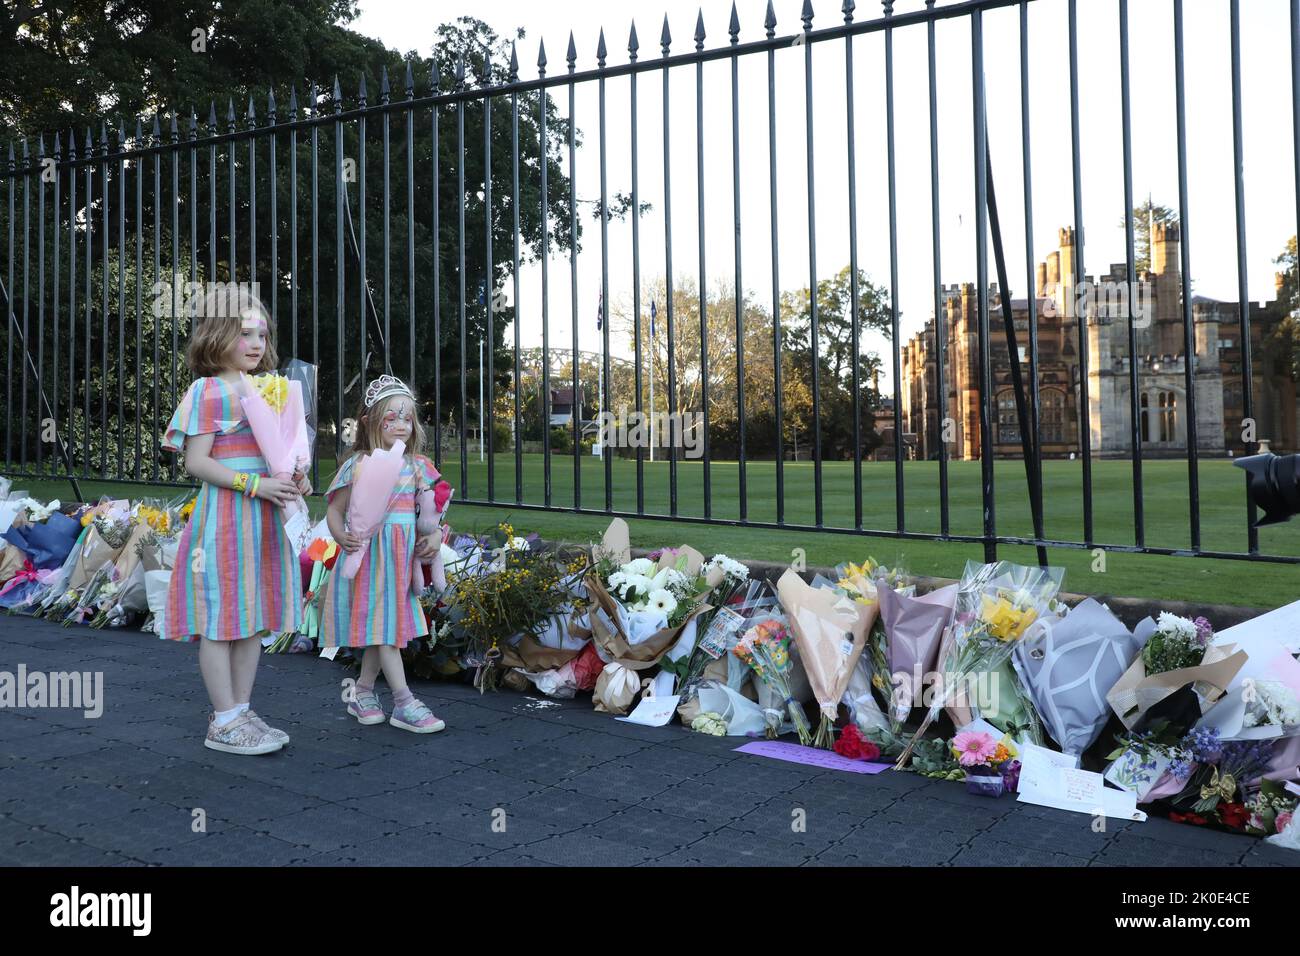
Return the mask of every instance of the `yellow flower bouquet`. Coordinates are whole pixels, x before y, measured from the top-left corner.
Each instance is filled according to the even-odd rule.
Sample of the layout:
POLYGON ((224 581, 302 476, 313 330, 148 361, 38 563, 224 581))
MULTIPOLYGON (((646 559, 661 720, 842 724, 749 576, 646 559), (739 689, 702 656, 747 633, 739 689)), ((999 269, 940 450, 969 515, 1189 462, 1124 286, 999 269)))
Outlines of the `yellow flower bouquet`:
MULTIPOLYGON (((1055 617, 1056 599, 1064 573, 1063 569, 1018 566, 1007 562, 984 564, 968 562, 958 589, 951 633, 940 658, 941 684, 936 687, 927 716, 913 739, 919 739, 941 710, 972 685, 977 674, 996 671, 1008 662, 1014 648, 1040 619, 1055 617)), ((912 754, 910 744, 900 757, 898 767, 903 768, 912 754)))

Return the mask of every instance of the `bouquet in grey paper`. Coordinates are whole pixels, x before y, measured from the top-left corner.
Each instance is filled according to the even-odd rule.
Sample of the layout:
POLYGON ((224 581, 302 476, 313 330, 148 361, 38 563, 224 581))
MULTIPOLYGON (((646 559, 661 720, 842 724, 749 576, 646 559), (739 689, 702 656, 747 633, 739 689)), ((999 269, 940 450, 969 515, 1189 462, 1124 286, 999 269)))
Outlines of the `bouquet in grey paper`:
POLYGON ((1151 629, 1145 620, 1134 634, 1104 605, 1088 597, 1062 618, 1046 618, 1032 626, 1013 654, 1014 663, 1045 726, 1066 754, 1081 754, 1097 739, 1110 715, 1106 694, 1135 659, 1151 629))

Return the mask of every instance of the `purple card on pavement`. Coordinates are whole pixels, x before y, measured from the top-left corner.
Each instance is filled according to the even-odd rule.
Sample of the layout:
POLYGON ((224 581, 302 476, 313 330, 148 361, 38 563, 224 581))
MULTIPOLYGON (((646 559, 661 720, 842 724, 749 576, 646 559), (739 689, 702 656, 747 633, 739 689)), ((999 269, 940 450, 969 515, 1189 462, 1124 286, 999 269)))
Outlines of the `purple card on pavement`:
POLYGON ((866 774, 877 774, 890 768, 890 763, 874 763, 856 759, 847 758, 830 751, 777 741, 764 740, 751 742, 736 748, 736 752, 754 754, 780 760, 835 770, 866 774))

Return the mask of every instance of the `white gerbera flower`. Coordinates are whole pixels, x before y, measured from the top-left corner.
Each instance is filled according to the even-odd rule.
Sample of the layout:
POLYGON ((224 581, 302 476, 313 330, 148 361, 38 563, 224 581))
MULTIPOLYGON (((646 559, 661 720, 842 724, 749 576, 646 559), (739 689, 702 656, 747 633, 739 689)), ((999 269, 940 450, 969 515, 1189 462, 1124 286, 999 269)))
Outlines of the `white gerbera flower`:
POLYGON ((671 615, 677 608, 678 602, 671 592, 665 589, 656 589, 649 594, 648 601, 648 607, 667 616, 671 615))

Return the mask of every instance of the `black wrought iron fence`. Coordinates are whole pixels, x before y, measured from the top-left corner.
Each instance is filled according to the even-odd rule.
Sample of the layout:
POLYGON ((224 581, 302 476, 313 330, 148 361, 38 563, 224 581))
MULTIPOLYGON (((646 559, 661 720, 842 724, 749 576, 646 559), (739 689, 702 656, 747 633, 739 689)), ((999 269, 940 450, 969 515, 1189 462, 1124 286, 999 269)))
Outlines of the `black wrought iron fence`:
MULTIPOLYGON (((1244 550, 1203 540, 1195 318, 1190 276, 1183 0, 1171 0, 1177 105, 1183 396, 1180 457, 1186 460, 1186 547, 1147 541, 1149 409, 1139 405, 1144 367, 1132 307, 1121 316, 1133 522, 1132 541, 1098 539, 1094 505, 1095 428, 1089 368, 1091 320, 1066 315, 1076 357, 1065 389, 1073 406, 1072 438, 1079 469, 1081 536, 1048 535, 1044 517, 1044 428, 1039 328, 1044 299, 1034 265, 1029 9, 1052 0, 973 0, 896 13, 888 1, 874 19, 860 20, 847 0, 835 25, 815 29, 813 4, 805 1, 798 30, 782 33, 769 3, 762 38, 745 41, 733 6, 725 44, 710 48, 702 12, 689 50, 679 52, 665 19, 656 58, 644 58, 633 27, 626 63, 610 64, 603 31, 593 69, 581 69, 572 36, 558 76, 539 49, 536 79, 521 78, 517 52, 468 48, 421 77, 409 62, 400 95, 385 72, 373 103, 363 76, 355 96, 294 87, 282 109, 273 94, 200 117, 193 109, 12 143, 0 174, 6 325, 5 474, 176 483, 176 461, 157 452, 157 438, 189 379, 183 359, 188 294, 213 282, 254 284, 270 310, 281 352, 318 365, 324 458, 339 450, 348 417, 369 378, 384 371, 408 376, 436 427, 433 454, 465 502, 720 524, 980 543, 991 558, 1000 544, 1123 551, 1300 562, 1294 547, 1262 552, 1245 495, 1237 498, 1248 535, 1244 550), (894 37, 924 32, 928 59, 931 230, 934 316, 920 369, 905 367, 900 329, 894 37), (975 199, 974 410, 959 407, 951 290, 941 283, 939 96, 935 28, 960 23, 969 31, 971 141, 943 142, 943 149, 967 149, 975 199), (828 194, 859 209, 857 98, 882 97, 888 175, 869 189, 886 193, 889 284, 874 288, 859 265, 858 215, 850 214, 843 327, 828 328, 815 215, 828 194), (1024 313, 1017 322, 996 200, 987 118, 985 14, 1018 10, 1024 217, 1027 271, 1024 313), (977 436, 960 457, 950 437, 933 443, 937 520, 908 513, 913 434, 932 420, 977 436), (744 203, 740 100, 765 96, 769 209, 756 212, 744 203), (610 224, 623 216, 631 229, 630 287, 631 356, 612 356, 610 224), (1030 532, 999 531, 995 458, 1021 458, 1030 532), (724 90, 705 81, 708 66, 729 67, 731 153, 708 155, 705 100, 724 90), (958 529, 951 513, 955 458, 978 459, 978 528, 958 529), (642 241, 663 242, 663 347, 642 298, 642 241), (801 297, 780 288, 784 222, 807 228, 807 283, 801 297), (779 123, 777 57, 800 57, 804 112, 796 129, 779 123), (662 157, 640 155, 638 88, 661 83, 662 157), (609 191, 607 155, 611 111, 630 138, 630 195, 609 191), (584 201, 594 204, 600 260, 599 292, 579 289, 584 201), (819 111, 814 64, 831 55, 843 64, 844 114, 819 111), (734 233, 729 294, 711 292, 706 229, 734 233), (706 169, 730 161, 733 221, 706 220, 706 169), (662 235, 642 237, 642 163, 662 175, 662 235), (797 202, 777 158, 782 136, 803 139, 807 157, 797 202), (893 527, 872 515, 867 469, 892 473, 893 527), (566 252, 570 338, 554 340, 550 302, 566 252), (699 241, 684 254, 674 249, 673 204, 693 203, 699 241), (881 365, 862 343, 873 329, 888 340, 892 397, 875 386, 881 365), (599 182, 579 181, 580 128, 595 129, 599 182), (673 191, 674 155, 695 149, 695 195, 673 191), (814 179, 817 148, 843 151, 843 179, 814 179), (743 265, 763 258, 771 295, 747 293, 743 265), (883 43, 883 57, 866 76, 854 53, 867 37, 883 43), (741 86, 740 65, 766 61, 766 90, 741 86), (695 103, 674 100, 669 77, 694 72, 695 103), (532 260, 540 273, 537 301, 521 299, 521 272, 532 260), (667 434, 624 434, 663 408, 667 434), (520 342, 522 319, 540 320, 540 355, 520 342), (600 349, 583 349, 579 327, 596 315, 600 349), (595 116, 577 111, 577 91, 595 88, 595 116), (626 111, 607 94, 612 83, 627 84, 626 111), (1007 356, 1005 389, 993 381, 997 355, 1007 356), (673 119, 694 111, 694 141, 673 119), (916 385, 935 396, 933 409, 907 393, 916 385), (990 246, 999 284, 990 289, 990 246)), ((1241 417, 1254 417, 1252 308, 1247 295, 1239 0, 1229 0, 1231 61, 1241 417)), ((1083 281, 1078 2, 1067 0, 1075 253, 1060 280, 1083 281)), ((1128 0, 1118 0, 1127 288, 1136 289, 1128 0)), ((1292 104, 1300 188, 1300 0, 1290 1, 1292 104)))

